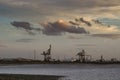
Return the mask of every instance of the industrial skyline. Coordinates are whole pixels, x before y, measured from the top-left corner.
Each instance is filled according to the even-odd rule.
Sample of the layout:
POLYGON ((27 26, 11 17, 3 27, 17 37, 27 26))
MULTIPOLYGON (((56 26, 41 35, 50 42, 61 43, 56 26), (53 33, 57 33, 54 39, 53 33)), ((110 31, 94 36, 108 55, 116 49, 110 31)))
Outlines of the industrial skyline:
POLYGON ((58 58, 53 58, 51 50, 52 50, 52 45, 50 44, 48 49, 42 52, 39 56, 42 55, 43 59, 43 60, 40 58, 35 58, 38 56, 36 52, 36 50, 34 50, 33 57, 32 59, 28 58, 19 57, 17 58, 0 58, 0 64, 61 64, 65 63, 70 64, 78 63, 76 64, 80 63, 79 64, 83 63, 88 64, 118 64, 120 63, 120 59, 114 58, 108 59, 110 60, 103 58, 105 57, 101 54, 98 59, 94 59, 92 56, 92 55, 87 54, 86 51, 85 49, 84 51, 84 49, 80 51, 77 53, 76 53, 75 57, 72 56, 71 58, 67 58, 65 55, 66 58, 62 59, 58 58))
POLYGON ((104 58, 107 59, 116 58, 120 58, 120 4, 120 0, 100 0, 102 1, 96 0, 28 0, 0 0, 0 57, 5 58, 15 58, 17 57, 32 58, 35 56, 34 58, 43 58, 43 56, 38 56, 36 56, 42 54, 41 53, 46 50, 46 48, 50 43, 53 47, 51 52, 54 54, 52 54, 53 58, 59 58, 64 59, 64 55, 68 58, 70 58, 83 49, 87 51, 87 54, 91 55, 96 59, 100 58, 99 57, 98 55, 104 55, 104 58), (37 54, 32 54, 35 53, 37 54))

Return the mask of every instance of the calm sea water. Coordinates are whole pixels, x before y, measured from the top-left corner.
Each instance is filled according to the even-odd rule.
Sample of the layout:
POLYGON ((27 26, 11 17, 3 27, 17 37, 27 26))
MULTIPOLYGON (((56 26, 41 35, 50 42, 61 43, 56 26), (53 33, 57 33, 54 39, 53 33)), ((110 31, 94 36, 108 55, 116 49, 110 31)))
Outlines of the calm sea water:
POLYGON ((18 65, 4 66, 0 66, 0 73, 18 74, 34 74, 49 75, 58 75, 67 76, 61 80, 120 80, 120 65, 101 65, 85 64, 35 64, 37 65, 33 64, 35 65, 18 65))

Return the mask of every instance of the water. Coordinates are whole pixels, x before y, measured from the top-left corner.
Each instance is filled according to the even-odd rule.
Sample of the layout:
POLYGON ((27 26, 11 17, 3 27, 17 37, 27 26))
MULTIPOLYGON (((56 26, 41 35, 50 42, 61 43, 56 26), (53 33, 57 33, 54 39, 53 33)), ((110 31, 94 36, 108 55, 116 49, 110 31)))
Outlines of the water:
POLYGON ((0 66, 0 73, 18 74, 33 74, 48 75, 55 75, 66 76, 66 77, 62 79, 64 80, 120 80, 120 65, 102 65, 86 64, 35 64, 33 65, 18 65, 4 66, 0 66))

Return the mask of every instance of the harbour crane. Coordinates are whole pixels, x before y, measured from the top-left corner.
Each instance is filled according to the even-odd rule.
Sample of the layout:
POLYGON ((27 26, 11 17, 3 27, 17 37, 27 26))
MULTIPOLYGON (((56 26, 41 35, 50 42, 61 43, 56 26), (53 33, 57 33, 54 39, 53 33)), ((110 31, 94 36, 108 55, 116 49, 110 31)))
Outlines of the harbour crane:
POLYGON ((85 62, 85 50, 80 51, 82 52, 77 53, 78 59, 78 61, 83 62, 85 62))
POLYGON ((51 58, 51 45, 50 45, 48 50, 42 52, 44 53, 40 54, 44 56, 44 60, 45 62, 49 62, 51 58))
POLYGON ((84 49, 83 50, 77 53, 78 59, 78 61, 84 63, 82 62, 87 62, 91 61, 92 57, 91 55, 87 55, 84 49))

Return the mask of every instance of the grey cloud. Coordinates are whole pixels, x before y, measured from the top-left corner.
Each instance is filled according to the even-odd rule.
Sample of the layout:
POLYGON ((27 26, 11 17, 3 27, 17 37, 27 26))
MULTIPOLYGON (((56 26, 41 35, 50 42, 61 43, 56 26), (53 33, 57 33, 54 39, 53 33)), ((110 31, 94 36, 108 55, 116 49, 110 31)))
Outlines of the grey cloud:
POLYGON ((43 0, 45 1, 38 0, 40 1, 36 0, 28 0, 30 1, 22 0, 0 0, 0 16, 8 16, 14 18, 18 18, 24 20, 27 18, 27 19, 30 18, 36 17, 42 19, 40 18, 44 19, 46 16, 50 16, 54 14, 55 16, 56 9, 51 6, 53 5, 49 3, 54 3, 54 1, 49 1, 43 0))
POLYGON ((89 27, 91 27, 95 25, 90 22, 94 22, 95 24, 99 24, 103 25, 101 24, 103 23, 98 20, 92 19, 89 21, 88 21, 82 17, 80 18, 77 19, 77 18, 73 21, 69 21, 70 25, 71 24, 79 26, 78 25, 80 26, 82 22, 83 23, 85 24, 89 27))
POLYGON ((80 27, 77 27, 73 25, 69 24, 69 23, 62 20, 58 20, 60 21, 52 22, 53 23, 50 22, 41 24, 43 27, 43 31, 42 29, 43 33, 43 34, 50 35, 61 35, 66 32, 70 33, 81 34, 87 34, 87 32, 84 28, 80 27))
POLYGON ((7 47, 0 39, 0 47, 2 48, 7 47))
POLYGON ((54 6, 59 7, 63 9, 64 8, 65 10, 69 10, 76 9, 74 10, 79 9, 85 10, 83 9, 88 9, 96 7, 103 7, 116 6, 120 5, 120 1, 118 0, 113 0, 115 1, 111 0, 55 0, 51 1, 47 0, 42 1, 45 3, 49 2, 48 6, 49 5, 54 5, 51 7, 56 7, 54 6))
POLYGON ((101 7, 118 6, 120 5, 120 0, 113 0, 115 1, 111 0, 28 0, 30 1, 22 0, 0 0, 0 15, 5 15, 6 17, 6 15, 14 17, 24 18, 23 16, 27 17, 27 18, 35 16, 38 18, 38 17, 43 19, 47 16, 51 16, 60 15, 58 14, 64 11, 64 14, 68 14, 70 12, 74 14, 76 14, 73 12, 77 10, 82 13, 83 11, 83 14, 85 10, 86 13, 95 12, 91 10, 93 8, 98 7, 96 8, 101 7), (86 12, 87 11, 89 12, 86 12))
POLYGON ((41 4, 50 5, 55 5, 58 6, 56 5, 61 6, 69 6, 67 7, 72 6, 83 6, 87 7, 88 5, 88 7, 93 6, 110 6, 119 5, 120 3, 119 4, 120 1, 118 0, 113 0, 115 1, 111 0, 28 0, 30 1, 22 0, 1 0, 1 2, 11 2, 9 1, 16 3, 20 3, 18 4, 23 3, 22 5, 24 5, 25 4, 26 5, 25 3, 33 4, 31 3, 35 4, 39 4, 43 5, 41 4))
MULTIPOLYGON (((30 15, 36 15, 37 11, 27 6, 15 6, 11 4, 10 6, 11 1, 10 3, 9 1, 7 2, 8 1, 4 2, 0 1, 0 15, 3 16, 9 16, 10 18, 10 15, 13 19, 13 17, 17 17, 21 18, 21 16, 24 17, 28 17, 29 16, 30 18, 30 15), (9 3, 8 4, 8 2, 9 2, 9 3)), ((13 0, 13 2, 14 2, 14 1, 13 0)))
POLYGON ((31 42, 35 39, 26 38, 22 38, 24 39, 19 39, 15 41, 18 42, 25 42, 23 43, 30 42, 31 42))
POLYGON ((89 21, 84 20, 84 18, 80 18, 80 21, 84 23, 89 26, 93 26, 92 25, 89 21))
POLYGON ((68 35, 68 39, 82 39, 82 37, 74 36, 70 35, 69 37, 68 35))
POLYGON ((112 39, 119 39, 120 38, 120 34, 92 34, 93 37, 100 37, 112 39))
POLYGON ((32 27, 30 23, 28 22, 19 22, 17 21, 11 22, 11 26, 12 25, 17 28, 19 29, 23 29, 30 34, 35 35, 35 32, 42 31, 43 34, 48 35, 61 35, 65 33, 65 32, 79 34, 87 34, 87 32, 84 28, 75 26, 76 25, 69 24, 69 23, 62 20, 61 20, 54 22, 42 23, 41 25, 43 28, 44 29, 40 28, 36 28, 32 27))
POLYGON ((81 24, 71 21, 69 21, 70 24, 79 26, 81 24))
POLYGON ((15 22, 11 22, 11 25, 17 28, 21 28, 26 30, 29 34, 34 35, 36 33, 32 32, 32 30, 37 31, 41 31, 41 29, 39 28, 35 28, 30 26, 32 25, 28 22, 23 22, 13 21, 15 22))
POLYGON ((93 46, 97 46, 94 44, 90 44, 84 43, 86 44, 77 44, 77 46, 89 46, 87 47, 91 46, 89 47, 93 46))
MULTIPOLYGON (((77 18, 73 21, 69 21, 70 24, 78 26, 81 26, 81 23, 83 23, 89 27, 91 27, 95 25, 95 24, 98 25, 109 27, 111 27, 112 24, 107 24, 109 25, 103 23, 106 23, 104 22, 105 20, 100 19, 102 20, 98 19, 90 19, 88 22, 88 20, 83 18, 82 16, 81 18, 78 18, 77 20, 77 18)), ((112 23, 114 21, 110 22, 112 23)), ((106 21, 108 21, 107 19, 106 21)), ((114 22, 114 24, 115 24, 115 23, 114 22)))
POLYGON ((8 47, 6 45, 0 44, 0 47, 8 47))
MULTIPOLYGON (((40 28, 35 28, 34 26, 30 26, 32 25, 28 22, 19 22, 15 21, 10 24, 17 28, 18 28, 22 29, 21 28, 26 31, 30 34, 35 35, 38 31, 43 33, 45 35, 62 35, 66 33, 82 34, 90 34, 94 33, 92 36, 107 37, 107 36, 112 38, 116 38, 119 37, 114 35, 114 34, 110 36, 111 35, 102 35, 94 34, 97 33, 103 33, 107 31, 108 31, 109 34, 109 30, 111 32, 117 32, 120 30, 117 28, 115 27, 117 26, 105 25, 99 20, 86 18, 77 18, 79 19, 75 19, 74 21, 68 21, 68 22, 63 20, 59 20, 54 22, 44 22, 40 24, 40 28), (97 31, 98 29, 98 32, 97 31), (112 37, 113 36, 115 37, 112 37)), ((74 37, 70 37, 71 39, 75 39, 74 37)))
POLYGON ((33 29, 30 24, 31 23, 25 22, 21 22, 13 21, 15 22, 11 22, 11 26, 12 25, 18 28, 22 28, 26 30, 32 30, 33 29))

